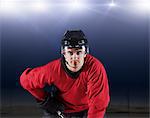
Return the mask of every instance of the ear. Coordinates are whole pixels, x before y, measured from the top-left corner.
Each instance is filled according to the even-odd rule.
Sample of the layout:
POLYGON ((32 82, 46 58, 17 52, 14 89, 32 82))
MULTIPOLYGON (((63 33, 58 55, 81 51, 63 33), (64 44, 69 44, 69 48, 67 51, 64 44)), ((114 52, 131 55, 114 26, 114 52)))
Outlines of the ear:
POLYGON ((85 53, 84 55, 84 59, 86 57, 87 53, 85 53))
POLYGON ((65 55, 65 51, 63 50, 61 50, 61 54, 64 55, 65 55))

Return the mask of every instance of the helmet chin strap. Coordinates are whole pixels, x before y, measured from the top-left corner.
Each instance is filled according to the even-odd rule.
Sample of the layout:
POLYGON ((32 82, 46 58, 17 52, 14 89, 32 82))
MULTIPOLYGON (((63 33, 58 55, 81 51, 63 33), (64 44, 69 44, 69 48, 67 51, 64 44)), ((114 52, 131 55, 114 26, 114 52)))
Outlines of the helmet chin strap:
POLYGON ((68 62, 65 60, 65 63, 70 66, 68 62))

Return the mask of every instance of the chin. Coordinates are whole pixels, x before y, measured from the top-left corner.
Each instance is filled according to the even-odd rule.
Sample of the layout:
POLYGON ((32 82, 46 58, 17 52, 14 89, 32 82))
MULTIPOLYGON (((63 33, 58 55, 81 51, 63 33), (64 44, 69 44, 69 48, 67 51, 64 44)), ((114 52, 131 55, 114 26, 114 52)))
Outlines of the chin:
POLYGON ((72 72, 76 72, 80 70, 80 68, 75 68, 77 69, 74 68, 73 67, 72 72))
POLYGON ((70 70, 73 72, 77 72, 79 70, 75 69, 70 70))

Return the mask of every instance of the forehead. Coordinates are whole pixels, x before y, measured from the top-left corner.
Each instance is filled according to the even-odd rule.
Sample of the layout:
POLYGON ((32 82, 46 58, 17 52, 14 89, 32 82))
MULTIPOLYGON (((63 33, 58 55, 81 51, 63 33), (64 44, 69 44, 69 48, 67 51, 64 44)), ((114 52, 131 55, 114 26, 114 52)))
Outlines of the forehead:
POLYGON ((80 48, 75 48, 65 47, 64 50, 67 51, 85 51, 85 47, 83 46, 80 48))

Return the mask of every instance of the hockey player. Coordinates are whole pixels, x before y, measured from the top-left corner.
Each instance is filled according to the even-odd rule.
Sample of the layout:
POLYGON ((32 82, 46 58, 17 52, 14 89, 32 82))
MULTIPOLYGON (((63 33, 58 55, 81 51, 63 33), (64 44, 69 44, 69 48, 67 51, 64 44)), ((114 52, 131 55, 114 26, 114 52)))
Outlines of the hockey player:
POLYGON ((31 69, 32 68, 27 68, 22 74, 20 78, 20 82, 23 88, 30 92, 36 99, 38 104, 45 112, 49 118, 58 118, 56 117, 65 118, 103 118, 107 107, 109 102, 109 89, 107 75, 103 65, 98 59, 89 54, 89 48, 87 39, 84 34, 81 30, 70 30, 65 33, 63 38, 61 42, 61 51, 62 57, 56 60, 52 61, 45 65, 31 69), (47 91, 44 89, 47 84, 51 91, 47 91))

